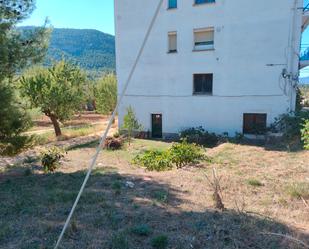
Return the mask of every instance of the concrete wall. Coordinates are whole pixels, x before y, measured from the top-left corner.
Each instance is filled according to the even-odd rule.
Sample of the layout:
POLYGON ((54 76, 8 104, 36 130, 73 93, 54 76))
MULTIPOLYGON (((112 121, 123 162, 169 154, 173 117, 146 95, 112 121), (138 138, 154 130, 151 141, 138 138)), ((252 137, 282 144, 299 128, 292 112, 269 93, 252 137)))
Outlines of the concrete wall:
MULTIPOLYGON (((269 126, 278 115, 289 111, 295 107, 295 91, 288 80, 281 76, 283 68, 294 75, 298 74, 298 54, 301 32, 301 10, 294 7, 302 7, 302 0, 262 0, 258 1, 238 0, 218 0, 213 4, 193 5, 193 0, 179 0, 177 9, 167 11, 167 0, 165 0, 121 106, 119 112, 120 126, 126 109, 130 104, 134 109, 138 118, 146 130, 151 130, 151 113, 163 113, 163 133, 178 133, 180 129, 196 126, 204 126, 207 130, 219 133, 228 132, 232 135, 236 132, 241 132, 243 123, 243 113, 267 113, 269 126), (210 51, 193 52, 193 29, 215 27, 215 49, 210 51), (193 73, 214 73, 213 96, 193 96, 193 73), (178 39, 178 54, 168 54, 168 35, 169 31, 177 31, 178 39)), ((115 0, 116 42, 116 49, 117 71, 120 92, 128 76, 159 0, 115 0)))

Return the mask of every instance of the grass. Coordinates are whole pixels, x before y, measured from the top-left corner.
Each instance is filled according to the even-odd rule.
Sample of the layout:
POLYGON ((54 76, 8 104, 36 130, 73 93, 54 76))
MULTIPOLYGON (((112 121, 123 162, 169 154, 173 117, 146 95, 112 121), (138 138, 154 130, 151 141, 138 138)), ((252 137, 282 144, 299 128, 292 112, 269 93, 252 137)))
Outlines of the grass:
MULTIPOLYGON (((142 140, 134 140, 132 144, 119 151, 105 151, 99 156, 97 165, 82 196, 70 227, 63 240, 62 248, 73 249, 77 248, 137 249, 170 248, 180 249, 193 248, 228 249, 237 248, 261 248, 265 249, 280 248, 302 248, 294 242, 278 237, 260 234, 259 232, 287 234, 309 243, 309 222, 308 211, 300 197, 308 198, 307 186, 309 153, 304 151, 292 153, 277 151, 268 151, 261 147, 227 144, 208 150, 207 154, 213 158, 220 157, 215 163, 201 165, 197 168, 193 167, 165 172, 149 172, 137 167, 133 167, 130 163, 133 156, 149 148, 167 148, 170 143, 142 140), (220 212, 213 209, 213 191, 209 188, 204 173, 211 174, 212 167, 216 168, 221 184, 226 211, 220 212), (134 183, 134 188, 125 187, 127 180, 134 183), (257 189, 261 182, 265 185, 257 189), (262 167, 261 161, 268 167, 262 167)), ((45 174, 39 164, 31 159, 25 160, 24 164, 3 168, 0 175, 0 248, 49 248, 53 247, 83 180, 91 157, 95 151, 94 144, 88 143, 69 151, 61 167, 53 174, 45 174)))
POLYGON ((299 182, 291 184, 287 187, 287 192, 290 196, 290 197, 299 199, 301 198, 309 200, 309 182, 299 182))
POLYGON ((150 227, 148 225, 142 224, 144 225, 138 225, 132 228, 132 233, 139 236, 148 236, 150 235, 152 231, 150 227))
MULTIPOLYGON (((63 128, 62 130, 63 134, 61 138, 58 138, 58 140, 68 140, 74 138, 90 135, 99 132, 103 130, 105 126, 103 125, 84 125, 84 126, 76 128, 63 128)), ((37 136, 38 144, 43 145, 52 142, 57 141, 54 132, 50 131, 48 131, 41 134, 35 136, 37 136)))
POLYGON ((250 186, 257 187, 261 187, 265 185, 260 181, 256 179, 248 179, 247 182, 250 186))
POLYGON ((160 235, 152 239, 151 244, 153 248, 159 249, 163 249, 167 248, 168 244, 168 237, 165 235, 160 235))

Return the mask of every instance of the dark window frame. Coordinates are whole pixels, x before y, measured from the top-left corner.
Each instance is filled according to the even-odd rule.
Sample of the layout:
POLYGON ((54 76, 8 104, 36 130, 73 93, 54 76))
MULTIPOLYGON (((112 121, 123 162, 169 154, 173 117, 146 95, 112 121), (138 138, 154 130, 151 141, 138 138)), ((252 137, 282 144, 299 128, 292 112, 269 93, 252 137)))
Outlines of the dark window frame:
POLYGON ((244 113, 243 116, 243 134, 254 135, 263 135, 266 133, 267 129, 267 113, 244 113))
POLYGON ((193 74, 193 95, 213 95, 213 73, 195 73, 197 74, 193 74), (197 77, 202 77, 200 76, 209 77, 211 78, 207 79, 206 79, 199 82, 197 81, 197 77), (211 81, 210 85, 206 85, 210 83, 207 80, 211 81), (198 88, 202 90, 197 90, 198 88))

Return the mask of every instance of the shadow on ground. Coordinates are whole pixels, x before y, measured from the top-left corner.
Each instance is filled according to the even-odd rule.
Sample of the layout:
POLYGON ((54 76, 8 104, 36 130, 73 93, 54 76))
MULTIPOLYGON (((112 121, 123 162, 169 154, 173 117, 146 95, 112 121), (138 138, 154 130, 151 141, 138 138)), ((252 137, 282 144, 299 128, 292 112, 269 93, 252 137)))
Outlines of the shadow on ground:
MULTIPOLYGON (((163 183, 151 178, 142 178, 136 175, 119 175, 114 167, 95 170, 81 199, 69 229, 64 238, 61 248, 122 249, 152 249, 151 240, 159 235, 166 235, 168 239, 168 249, 184 249, 195 248, 199 249, 252 248, 268 249, 283 248, 306 248, 285 238, 266 234, 271 233, 288 234, 309 244, 309 235, 298 231, 279 222, 265 217, 240 213, 230 210, 223 212, 207 209, 203 212, 188 212, 181 209, 180 204, 189 201, 184 199, 181 191, 163 183), (132 182, 134 186, 128 187, 128 181, 132 182)), ((78 191, 85 174, 85 172, 45 174, 30 174, 29 170, 13 168, 15 172, 19 170, 22 174, 3 173, 0 183, 0 248, 40 249, 53 247, 78 191)))

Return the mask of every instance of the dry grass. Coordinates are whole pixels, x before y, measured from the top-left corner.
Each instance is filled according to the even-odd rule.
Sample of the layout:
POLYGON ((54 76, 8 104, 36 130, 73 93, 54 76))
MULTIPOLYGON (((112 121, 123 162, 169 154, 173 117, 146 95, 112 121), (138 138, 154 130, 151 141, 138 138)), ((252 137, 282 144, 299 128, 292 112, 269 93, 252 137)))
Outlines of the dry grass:
MULTIPOLYGON (((167 243, 167 248, 181 249, 196 248, 244 248, 306 248, 295 241, 289 240, 288 235, 309 244, 309 212, 302 199, 309 197, 301 191, 301 197, 290 194, 287 189, 292 186, 309 182, 309 152, 304 151, 292 153, 281 151, 268 151, 261 147, 229 144, 223 144, 207 152, 213 159, 214 163, 165 172, 149 172, 130 164, 131 159, 143 150, 151 148, 165 148, 171 145, 163 142, 136 140, 131 146, 119 151, 106 151, 99 159, 97 167, 88 185, 79 205, 72 224, 63 242, 63 248, 151 249, 157 237, 165 238, 163 244, 167 243), (213 210, 212 190, 207 183, 205 173, 211 177, 213 166, 221 180, 222 196, 226 211, 220 212, 213 210), (125 187, 127 180, 134 183, 134 188, 125 187), (268 234, 282 234, 287 236, 272 236, 268 234)), ((44 175, 40 166, 21 165, 8 168, 1 172, 0 185, 1 204, 0 209, 0 248, 52 248, 79 188, 96 143, 90 143, 70 150, 62 167, 56 174, 44 175), (30 167, 32 173, 26 172, 30 167)))

